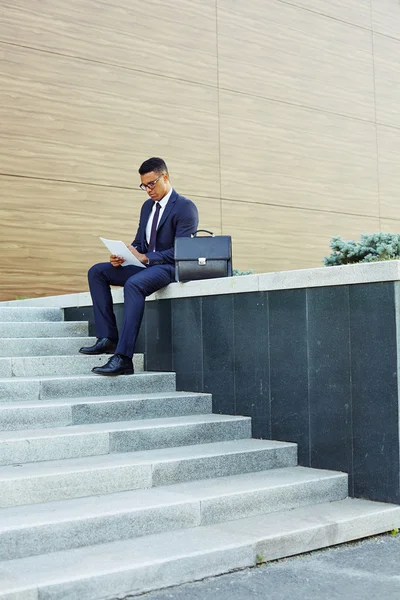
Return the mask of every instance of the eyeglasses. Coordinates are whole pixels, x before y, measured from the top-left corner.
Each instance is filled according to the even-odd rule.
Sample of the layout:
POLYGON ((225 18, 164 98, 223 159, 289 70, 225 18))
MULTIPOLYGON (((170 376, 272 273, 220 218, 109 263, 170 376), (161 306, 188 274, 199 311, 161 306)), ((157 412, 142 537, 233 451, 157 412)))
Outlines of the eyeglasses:
POLYGON ((144 191, 145 191, 148 189, 153 189, 158 181, 162 178, 164 174, 161 174, 158 178, 154 180, 154 181, 147 184, 142 183, 139 187, 144 191))

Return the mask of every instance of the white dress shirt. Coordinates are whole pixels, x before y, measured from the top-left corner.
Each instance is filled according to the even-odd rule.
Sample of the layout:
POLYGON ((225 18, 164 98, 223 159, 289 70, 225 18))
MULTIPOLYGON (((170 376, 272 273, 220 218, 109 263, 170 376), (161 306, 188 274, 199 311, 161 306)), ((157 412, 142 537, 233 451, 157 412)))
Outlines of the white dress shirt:
MULTIPOLYGON (((151 213, 150 213, 146 227, 146 240, 149 245, 150 240, 152 224, 154 215, 155 214, 157 201, 153 201, 153 205, 151 213)), ((173 189, 172 190, 172 186, 170 190, 158 203, 160 204, 160 209, 159 216, 157 224, 157 228, 169 199, 172 193, 173 189)))

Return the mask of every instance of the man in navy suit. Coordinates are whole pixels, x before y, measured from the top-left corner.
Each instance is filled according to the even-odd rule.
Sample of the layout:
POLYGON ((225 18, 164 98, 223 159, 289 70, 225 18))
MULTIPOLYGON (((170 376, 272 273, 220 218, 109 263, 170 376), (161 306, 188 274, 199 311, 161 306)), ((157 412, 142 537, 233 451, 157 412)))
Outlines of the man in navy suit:
POLYGON ((145 297, 175 280, 174 254, 174 237, 188 237, 197 230, 198 222, 197 208, 192 201, 180 195, 171 187, 167 166, 161 158, 149 158, 140 167, 141 189, 148 192, 149 197, 142 206, 137 234, 129 249, 132 253, 146 268, 131 266, 122 266, 124 260, 115 255, 111 255, 110 262, 95 264, 89 271, 88 276, 94 311, 97 341, 93 346, 80 348, 80 352, 87 355, 109 354, 113 355, 105 365, 91 369, 94 373, 102 375, 111 375, 134 374, 132 359, 136 340, 144 312, 145 297), (110 288, 111 285, 124 287, 124 317, 121 333, 118 335, 110 288))

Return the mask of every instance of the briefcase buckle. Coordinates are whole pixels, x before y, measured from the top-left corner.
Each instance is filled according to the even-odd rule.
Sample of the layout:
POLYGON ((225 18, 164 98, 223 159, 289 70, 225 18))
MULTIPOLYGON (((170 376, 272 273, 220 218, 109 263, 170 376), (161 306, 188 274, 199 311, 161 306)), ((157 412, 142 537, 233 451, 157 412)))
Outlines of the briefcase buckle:
POLYGON ((198 263, 201 267, 202 266, 206 265, 206 259, 205 257, 202 257, 198 258, 198 263))

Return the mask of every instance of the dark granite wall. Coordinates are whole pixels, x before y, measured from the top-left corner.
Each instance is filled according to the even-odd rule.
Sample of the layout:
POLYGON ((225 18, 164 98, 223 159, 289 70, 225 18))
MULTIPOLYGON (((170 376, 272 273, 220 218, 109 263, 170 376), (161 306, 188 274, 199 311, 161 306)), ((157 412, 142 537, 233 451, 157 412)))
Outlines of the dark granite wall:
MULTIPOLYGON (((399 429, 395 287, 399 284, 389 282, 358 285, 248 293, 154 301, 147 303, 137 350, 145 352, 146 370, 176 370, 178 389, 213 393, 214 412, 252 416, 253 437, 291 441, 298 443, 300 465, 349 472, 350 496, 400 503, 399 456, 399 429)), ((67 320, 92 319, 91 308, 65 310, 67 320)), ((122 306, 116 306, 118 322, 122 318, 122 306)))

